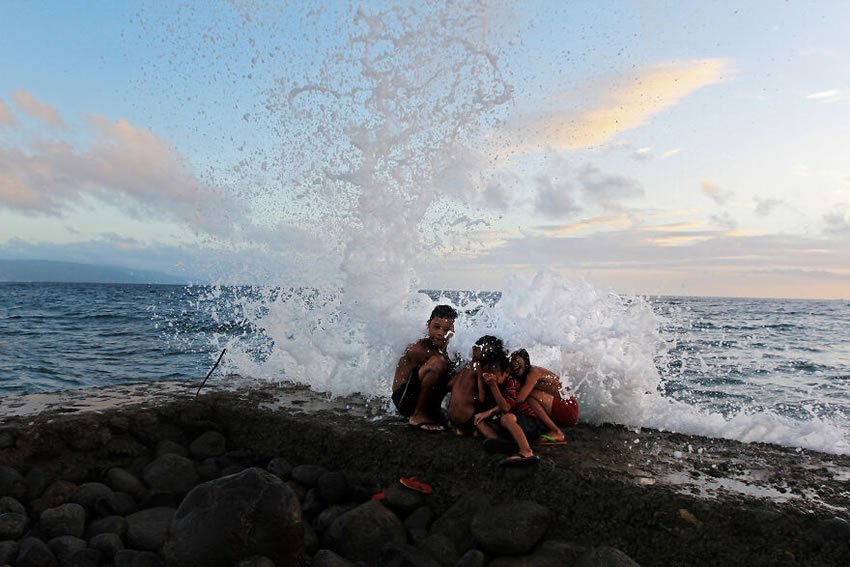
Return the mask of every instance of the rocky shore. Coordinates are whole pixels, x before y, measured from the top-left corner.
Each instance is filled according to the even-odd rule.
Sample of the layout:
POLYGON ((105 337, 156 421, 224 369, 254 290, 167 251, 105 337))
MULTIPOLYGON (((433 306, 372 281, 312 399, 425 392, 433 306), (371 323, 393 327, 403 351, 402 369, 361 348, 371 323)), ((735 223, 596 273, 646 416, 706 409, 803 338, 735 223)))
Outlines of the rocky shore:
POLYGON ((475 566, 552 565, 847 565, 850 561, 850 457, 608 425, 579 425, 566 431, 568 445, 539 448, 540 465, 505 469, 481 448, 481 439, 417 431, 384 410, 384 404, 355 397, 330 400, 301 387, 247 386, 210 389, 195 397, 196 383, 145 384, 0 400, 0 565, 26 566, 285 565, 475 566), (429 495, 407 488, 398 481, 413 476, 434 489, 429 495))

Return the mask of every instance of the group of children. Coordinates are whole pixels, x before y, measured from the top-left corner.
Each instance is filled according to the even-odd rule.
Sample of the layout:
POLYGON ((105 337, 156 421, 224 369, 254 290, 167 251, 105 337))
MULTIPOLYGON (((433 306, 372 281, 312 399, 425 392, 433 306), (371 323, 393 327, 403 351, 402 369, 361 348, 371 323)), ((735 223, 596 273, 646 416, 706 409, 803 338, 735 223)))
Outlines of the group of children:
POLYGON ((432 312, 427 324, 427 336, 408 346, 398 363, 393 382, 393 401, 400 414, 407 417, 410 425, 426 431, 443 431, 446 427, 442 422, 442 402, 447 392, 451 394, 448 406, 448 418, 459 434, 475 432, 486 437, 490 445, 511 446, 516 453, 500 462, 504 465, 532 464, 538 461, 531 447, 535 443, 559 444, 564 442, 562 427, 575 425, 578 419, 578 405, 574 396, 563 398, 559 376, 544 368, 532 365, 526 349, 519 349, 509 356, 501 339, 490 335, 483 336, 474 344, 471 360, 457 369, 447 354, 447 346, 453 334, 457 311, 449 305, 438 305, 432 312), (511 441, 497 441, 509 436, 511 441))

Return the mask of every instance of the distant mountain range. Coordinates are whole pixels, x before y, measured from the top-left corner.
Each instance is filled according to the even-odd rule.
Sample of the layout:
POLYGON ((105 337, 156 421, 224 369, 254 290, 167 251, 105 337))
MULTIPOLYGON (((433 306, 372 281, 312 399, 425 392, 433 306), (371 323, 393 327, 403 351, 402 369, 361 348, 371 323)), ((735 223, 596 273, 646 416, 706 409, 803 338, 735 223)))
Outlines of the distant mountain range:
POLYGON ((80 283, 117 283, 140 284, 186 284, 193 278, 170 275, 162 272, 146 270, 138 270, 124 267, 43 260, 0 260, 0 282, 57 282, 80 283))

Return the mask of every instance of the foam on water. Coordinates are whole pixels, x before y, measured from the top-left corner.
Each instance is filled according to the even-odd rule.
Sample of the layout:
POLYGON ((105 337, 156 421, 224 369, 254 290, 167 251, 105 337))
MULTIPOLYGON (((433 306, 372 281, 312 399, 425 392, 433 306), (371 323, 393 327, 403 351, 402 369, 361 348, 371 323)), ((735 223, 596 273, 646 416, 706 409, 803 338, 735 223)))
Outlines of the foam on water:
MULTIPOLYGON (((471 205, 500 149, 489 136, 511 102, 512 88, 488 39, 487 8, 475 1, 372 9, 352 8, 334 31, 336 40, 310 64, 283 68, 264 108, 278 140, 278 186, 253 192, 253 211, 274 229, 253 233, 270 250, 288 250, 257 265, 281 262, 276 286, 251 288, 212 287, 199 301, 198 307, 223 320, 245 319, 247 331, 242 336, 216 335, 215 348, 228 347, 225 370, 256 378, 300 383, 333 396, 354 393, 387 398, 395 365, 406 344, 424 335, 427 316, 437 301, 417 291, 417 269, 462 240, 465 228, 488 220, 471 205)), ((484 333, 500 335, 511 349, 527 347, 534 363, 558 372, 580 400, 582 420, 592 423, 610 422, 751 441, 766 441, 842 453, 850 452, 848 440, 836 422, 813 417, 800 421, 764 412, 726 416, 664 396, 660 371, 669 348, 661 333, 662 323, 645 299, 614 294, 550 271, 533 276, 513 275, 504 280, 502 297, 494 306, 473 294, 464 298, 451 349, 467 357, 475 340, 484 333)), ((238 185, 249 186, 257 167, 246 163, 238 185)), ((310 40, 310 19, 305 15, 305 50, 321 44, 310 40)))

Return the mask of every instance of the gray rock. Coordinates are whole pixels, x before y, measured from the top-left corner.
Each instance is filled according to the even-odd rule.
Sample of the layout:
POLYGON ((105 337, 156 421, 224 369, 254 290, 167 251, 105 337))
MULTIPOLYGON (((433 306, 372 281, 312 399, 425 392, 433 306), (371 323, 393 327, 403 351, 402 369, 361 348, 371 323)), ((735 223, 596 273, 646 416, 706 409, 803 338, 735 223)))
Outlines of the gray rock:
POLYGON ((126 517, 127 525, 125 540, 128 548, 145 551, 158 551, 165 541, 170 523, 176 512, 175 508, 165 507, 158 507, 139 511, 126 517))
POLYGON ((34 517, 38 517, 46 509, 58 506, 67 502, 70 495, 76 486, 74 483, 64 480, 56 480, 48 485, 40 497, 30 502, 30 509, 31 513, 34 517))
POLYGON ((187 458, 171 453, 166 453, 157 458, 144 468, 142 478, 152 489, 170 494, 185 494, 198 483, 199 477, 193 461, 187 458))
POLYGON ((444 567, 454 567, 459 559, 459 555, 454 545, 453 541, 446 536, 441 534, 431 534, 415 546, 434 559, 444 567))
POLYGON ((299 501, 303 503, 306 496, 307 491, 305 487, 299 483, 292 480, 284 482, 296 494, 299 501))
POLYGON ((109 562, 111 562, 117 552, 125 548, 125 547, 121 538, 117 533, 102 533, 95 535, 89 539, 89 546, 100 551, 105 559, 109 562))
POLYGON ((479 510, 488 506, 490 501, 482 491, 472 491, 461 498, 441 516, 435 520, 431 527, 430 533, 439 533, 452 539, 458 552, 462 554, 475 545, 471 529, 472 519, 479 510))
POLYGON ((180 444, 170 440, 162 440, 157 445, 155 452, 155 459, 167 454, 172 454, 188 458, 189 454, 186 448, 180 444))
POLYGON ((75 553, 72 557, 69 563, 65 564, 60 564, 60 567, 64 567, 66 565, 69 567, 98 567, 104 563, 103 553, 97 549, 89 548, 88 547, 75 553))
POLYGON ((49 508, 40 514, 40 524, 42 529, 50 540, 51 538, 67 535, 77 537, 82 537, 84 533, 86 517, 86 512, 82 505, 75 503, 68 503, 55 507, 49 508))
POLYGON ((396 515, 377 501, 371 500, 343 514, 333 522, 322 538, 322 547, 332 550, 350 560, 374 563, 378 560, 381 547, 384 543, 406 544, 406 533, 403 525, 396 515))
POLYGON ((18 554, 14 563, 15 567, 56 567, 58 564, 56 559, 50 550, 47 544, 39 539, 32 537, 26 537, 19 542, 18 554))
POLYGON ((17 541, 0 541, 0 565, 13 565, 17 556, 19 548, 17 541))
POLYGON ((357 471, 344 471, 347 480, 349 499, 361 503, 370 500, 373 495, 381 491, 382 485, 375 473, 368 473, 357 471))
POLYGON ((425 552, 407 544, 395 543, 388 543, 383 545, 380 552, 379 567, 442 567, 440 563, 430 556, 425 552))
POLYGON ((154 552, 125 549, 116 552, 113 562, 113 567, 162 567, 162 563, 158 555, 154 552))
POLYGON ((239 474, 203 483, 191 491, 182 502, 172 522, 167 540, 163 548, 163 555, 168 565, 185 567, 230 566, 240 559, 252 555, 266 556, 279 565, 297 565, 302 560, 304 529, 300 506, 293 491, 277 477, 260 468, 249 468, 239 474))
POLYGON ((310 522, 303 522, 304 530, 304 537, 303 541, 304 549, 306 555, 313 555, 319 548, 319 540, 316 532, 309 523, 310 522))
POLYGON ((0 499, 0 514, 10 512, 19 514, 26 515, 26 509, 16 498, 9 496, 5 496, 0 499))
POLYGON ((326 549, 320 549, 313 557, 311 565, 313 567, 355 567, 354 563, 350 561, 330 550, 326 549))
POLYGON ((14 512, 8 512, 0 514, 0 540, 18 540, 26 533, 29 526, 29 519, 26 515, 14 512))
POLYGON ((475 549, 470 549, 458 560, 455 567, 484 567, 485 563, 485 556, 482 551, 475 549))
POLYGON ((813 528, 816 533, 827 540, 846 541, 850 542, 850 523, 838 517, 829 519, 817 520, 813 528))
POLYGON ((335 505, 326 508, 319 513, 317 517, 313 520, 312 525, 316 532, 320 534, 324 533, 338 517, 352 509, 354 506, 348 506, 335 505))
POLYGON ((121 492, 129 494, 138 502, 142 502, 147 496, 147 489, 141 480, 134 474, 128 470, 118 467, 113 467, 106 473, 106 483, 116 492, 121 492))
POLYGON ((269 472, 279 477, 281 480, 286 481, 290 479, 293 468, 291 464, 285 459, 281 457, 275 457, 270 460, 266 467, 269 472))
POLYGON ((95 482, 89 482, 76 486, 69 496, 68 501, 83 506, 90 515, 94 513, 96 503, 99 499, 107 496, 113 492, 111 488, 103 483, 95 482))
POLYGON ((304 516, 311 520, 317 516, 325 507, 321 499, 317 488, 309 488, 302 503, 302 511, 304 516))
POLYGON ((60 536, 49 540, 48 546, 60 565, 69 565, 75 554, 85 549, 87 545, 84 540, 73 536, 60 536))
POLYGON ((585 553, 575 563, 575 567, 640 567, 638 563, 631 559, 629 556, 618 549, 606 546, 602 546, 593 548, 585 553))
POLYGON ((224 454, 226 450, 226 439, 222 434, 216 431, 207 431, 191 442, 189 449, 189 453, 194 459, 202 460, 211 457, 216 457, 224 454))
POLYGON ((14 468, 0 465, 0 497, 5 496, 10 496, 19 499, 25 498, 27 493, 27 486, 25 478, 14 468))
POLYGON ((223 477, 225 476, 229 476, 238 474, 244 471, 245 467, 238 465, 231 465, 222 469, 219 475, 223 477))
POLYGON ((328 471, 323 466, 308 464, 303 464, 293 468, 291 474, 292 479, 307 487, 315 487, 318 483, 320 477, 328 471))
POLYGON ((40 497, 50 483, 52 479, 48 471, 40 467, 35 467, 26 472, 25 479, 27 486, 26 500, 30 501, 40 497))
POLYGON ((200 479, 204 482, 215 479, 221 476, 221 471, 217 463, 215 458, 209 458, 198 464, 196 469, 200 479))
POLYGON ((0 432, 0 449, 12 448, 15 444, 15 439, 14 434, 10 431, 5 429, 0 432))
POLYGON ((125 518, 120 516, 110 516, 97 519, 91 522, 86 531, 86 537, 91 538, 99 534, 106 533, 111 533, 116 534, 122 537, 126 534, 127 528, 127 522, 125 518))
POLYGON ((138 506, 135 499, 129 494, 122 492, 110 492, 112 493, 98 499, 95 504, 95 516, 102 517, 114 515, 125 516, 132 514, 138 510, 138 506))
POLYGON ((266 557, 262 556, 251 556, 240 561, 236 565, 236 567, 275 567, 275 563, 270 559, 266 557))
POLYGON ((424 500, 423 495, 404 486, 401 483, 397 482, 390 485, 386 490, 384 502, 391 509, 403 517, 408 515, 409 513, 423 505, 424 500))
POLYGON ((404 524, 407 529, 418 528, 427 530, 431 525, 434 520, 434 514, 433 509, 429 506, 425 505, 420 507, 415 510, 405 519, 404 524))
POLYGON ((348 485, 346 473, 341 472, 331 471, 325 473, 319 477, 317 484, 317 488, 322 501, 328 505, 337 504, 347 499, 348 495, 348 485))
POLYGON ((515 555, 529 552, 538 543, 549 524, 552 513, 545 507, 532 501, 517 501, 504 503, 480 510, 473 518, 471 528, 474 540, 483 551, 497 555, 515 555))

